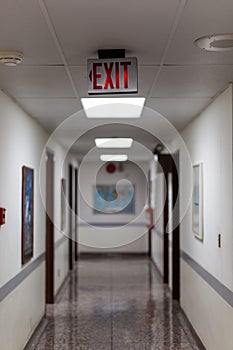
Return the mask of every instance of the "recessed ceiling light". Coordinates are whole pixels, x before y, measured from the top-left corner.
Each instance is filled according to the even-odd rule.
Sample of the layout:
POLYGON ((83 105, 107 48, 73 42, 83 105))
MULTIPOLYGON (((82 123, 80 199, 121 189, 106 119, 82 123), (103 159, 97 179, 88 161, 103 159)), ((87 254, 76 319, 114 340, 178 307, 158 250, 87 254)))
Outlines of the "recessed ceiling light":
POLYGON ((129 148, 132 146, 133 140, 132 138, 96 138, 95 141, 96 146, 99 148, 129 148))
POLYGON ((82 98, 81 101, 82 104, 87 117, 88 118, 138 118, 141 116, 143 108, 145 101, 145 97, 129 98, 82 98))
POLYGON ((20 63, 22 62, 23 58, 23 54, 22 52, 14 51, 0 51, 0 63, 1 63, 8 66, 15 66, 20 63))
POLYGON ((229 51, 233 50, 233 34, 216 34, 218 35, 205 36, 195 40, 195 44, 200 48, 204 50, 210 51, 221 52, 229 51))
POLYGON ((107 154, 104 154, 100 155, 101 162, 102 161, 106 161, 104 162, 113 161, 118 161, 116 162, 123 161, 127 161, 128 157, 127 155, 123 154, 118 154, 120 155, 114 154, 115 155, 107 154))

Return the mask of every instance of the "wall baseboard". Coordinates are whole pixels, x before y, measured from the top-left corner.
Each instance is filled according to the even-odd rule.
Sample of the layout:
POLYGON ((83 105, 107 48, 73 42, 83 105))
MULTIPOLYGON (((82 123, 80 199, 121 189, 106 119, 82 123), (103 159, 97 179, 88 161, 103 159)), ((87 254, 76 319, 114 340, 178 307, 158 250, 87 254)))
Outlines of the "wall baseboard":
POLYGON ((40 339, 44 331, 48 324, 48 320, 44 316, 39 323, 29 340, 24 348, 24 350, 34 350, 39 342, 40 339))
POLYGON ((58 303, 60 301, 62 294, 63 291, 67 284, 69 280, 70 274, 70 272, 68 272, 61 285, 58 289, 54 299, 55 299, 55 303, 58 303))
POLYGON ((0 288, 0 302, 1 302, 13 291, 28 277, 29 277, 31 273, 39 267, 41 263, 43 263, 45 259, 45 253, 42 253, 40 256, 33 260, 15 276, 4 285, 0 288))
POLYGON ((161 279, 162 280, 163 280, 163 276, 161 272, 156 264, 156 263, 153 259, 152 257, 149 257, 151 262, 152 262, 153 267, 155 268, 156 272, 159 276, 161 279))
POLYGON ((128 252, 130 253, 124 252, 114 252, 92 253, 88 253, 84 252, 79 254, 79 259, 89 259, 108 258, 125 258, 123 259, 132 258, 143 258, 148 257, 148 253, 147 252, 143 253, 139 252, 128 252))
POLYGON ((210 273, 206 270, 197 262, 185 252, 181 250, 180 255, 181 253, 181 257, 201 278, 212 288, 213 288, 216 293, 222 298, 232 307, 233 307, 233 291, 232 291, 224 285, 216 278, 210 273))
POLYGON ((177 301, 173 301, 174 305, 177 310, 176 311, 176 316, 184 331, 190 343, 195 346, 198 347, 199 350, 206 350, 206 349, 198 335, 194 329, 191 323, 183 310, 177 301))

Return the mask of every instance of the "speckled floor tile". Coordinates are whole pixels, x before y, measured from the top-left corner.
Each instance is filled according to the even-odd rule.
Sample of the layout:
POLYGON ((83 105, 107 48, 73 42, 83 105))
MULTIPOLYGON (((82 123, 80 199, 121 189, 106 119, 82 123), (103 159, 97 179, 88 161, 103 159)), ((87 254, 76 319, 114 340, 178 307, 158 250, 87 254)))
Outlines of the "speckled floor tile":
POLYGON ((160 277, 148 258, 118 258, 114 256, 98 259, 89 259, 80 260, 59 297, 57 305, 47 305, 46 310, 48 323, 37 344, 29 350, 142 350, 202 350, 189 330, 189 325, 184 323, 178 304, 172 301, 170 291, 162 282, 160 277))
POLYGON ((113 347, 114 350, 120 350, 124 349, 131 350, 193 350, 193 348, 188 344, 182 344, 182 343, 176 346, 168 343, 152 344, 150 343, 140 342, 138 343, 126 343, 128 344, 122 343, 114 344, 113 347))
POLYGON ((62 347, 58 345, 59 346, 49 346, 45 348, 44 346, 40 346, 40 345, 35 348, 35 350, 111 350, 111 343, 106 343, 108 344, 102 343, 95 342, 91 343, 83 343, 75 345, 73 344, 69 344, 62 347))

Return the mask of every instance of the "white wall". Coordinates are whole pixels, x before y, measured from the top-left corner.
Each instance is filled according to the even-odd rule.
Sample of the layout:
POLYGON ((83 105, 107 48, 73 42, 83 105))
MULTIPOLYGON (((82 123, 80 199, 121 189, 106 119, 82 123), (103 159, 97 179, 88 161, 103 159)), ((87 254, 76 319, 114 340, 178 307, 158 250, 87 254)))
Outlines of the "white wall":
POLYGON ((79 185, 81 188, 79 208, 80 219, 78 231, 79 237, 79 242, 83 243, 80 247, 80 252, 104 252, 108 251, 121 252, 131 252, 144 253, 148 251, 148 247, 145 220, 145 215, 144 208, 147 202, 147 184, 146 177, 148 173, 149 164, 143 162, 137 165, 130 162, 124 163, 124 172, 117 171, 112 174, 107 173, 105 169, 105 165, 98 169, 100 164, 96 162, 88 162, 80 166, 79 181, 79 185), (93 209, 94 189, 96 184, 115 184, 122 179, 126 179, 135 185, 135 214, 94 214, 93 209), (102 224, 111 224, 130 223, 123 228, 119 227, 98 227, 102 224), (114 246, 122 246, 117 248, 111 249, 114 246), (92 227, 86 224, 91 223, 92 227), (93 249, 93 246, 98 248, 93 249), (101 247, 105 250, 100 249, 101 247))
MULTIPOLYGON (((192 213, 190 205, 180 227, 181 243, 181 249, 224 286, 233 292, 233 245, 232 222, 232 96, 232 87, 230 87, 214 100, 212 104, 187 126, 181 134, 190 154, 192 164, 203 162, 203 167, 204 229, 204 237, 203 242, 194 237, 192 230, 192 213), (222 234, 222 248, 218 247, 218 233, 222 234)), ((233 309, 185 260, 181 258, 181 305, 204 344, 208 350, 228 350, 233 349, 233 309)), ((191 183, 191 171, 183 163, 183 153, 181 149, 181 165, 180 169, 181 191, 180 195, 181 201, 180 205, 184 207, 184 199, 189 191, 191 183)), ((174 152, 177 148, 177 143, 175 139, 172 146, 174 152)))
MULTIPOLYGON (((48 136, 40 126, 24 112, 8 97, 0 91, 0 162, 1 166, 0 175, 0 207, 7 208, 6 224, 0 228, 0 288, 4 287, 10 280, 16 276, 45 252, 45 212, 40 193, 39 182, 39 171, 42 152, 47 140, 48 136), (21 266, 21 210, 22 170, 23 165, 34 168, 34 253, 33 258, 27 265, 21 266)), ((0 303, 0 343, 2 349, 13 350, 22 349, 44 314, 45 304, 45 264, 43 260, 38 267, 0 303)), ((55 252, 55 289, 58 290, 68 271, 67 242, 63 241, 55 252)), ((55 155, 55 220, 60 223, 60 166, 65 150, 54 142, 52 149, 55 155)), ((45 190, 45 159, 42 159, 42 177, 41 188, 45 190)), ((55 228, 55 238, 56 242, 63 236, 55 228)), ((67 176, 64 171, 62 176, 67 176)))
MULTIPOLYGON (((181 249, 189 255, 225 286, 233 292, 233 245, 232 222, 232 88, 231 86, 223 93, 196 119, 183 131, 182 135, 190 153, 193 164, 203 161, 203 180, 204 188, 203 192, 204 204, 204 239, 202 243, 192 235, 191 216, 191 207, 181 225, 181 249), (218 248, 218 233, 222 234, 222 248, 218 248)), ((196 273, 187 268, 185 261, 181 266, 181 304, 208 349, 233 349, 233 311, 222 298, 216 298, 216 292, 203 281, 197 278, 196 273), (187 284, 192 285, 192 292, 196 297, 190 296, 187 284), (227 307, 229 312, 224 312, 227 307), (202 312, 198 314, 197 309, 202 312)), ((180 163, 183 178, 189 175, 180 163)))

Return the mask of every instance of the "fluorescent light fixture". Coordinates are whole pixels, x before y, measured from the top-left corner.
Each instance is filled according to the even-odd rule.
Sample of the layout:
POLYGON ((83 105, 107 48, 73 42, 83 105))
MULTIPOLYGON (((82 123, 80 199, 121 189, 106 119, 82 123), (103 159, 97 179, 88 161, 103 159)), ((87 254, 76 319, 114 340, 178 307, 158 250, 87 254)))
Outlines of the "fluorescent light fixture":
POLYGON ((127 155, 123 154, 118 154, 120 155, 115 154, 111 155, 112 154, 104 154, 100 155, 101 162, 102 161, 106 161, 104 162, 113 161, 127 161, 128 157, 127 155))
POLYGON ((81 102, 87 118, 138 118, 141 116, 143 108, 145 101, 145 97, 132 97, 128 98, 81 98, 81 102))
POLYGON ((95 141, 96 146, 99 148, 129 148, 132 146, 133 140, 132 138, 96 138, 95 141))

